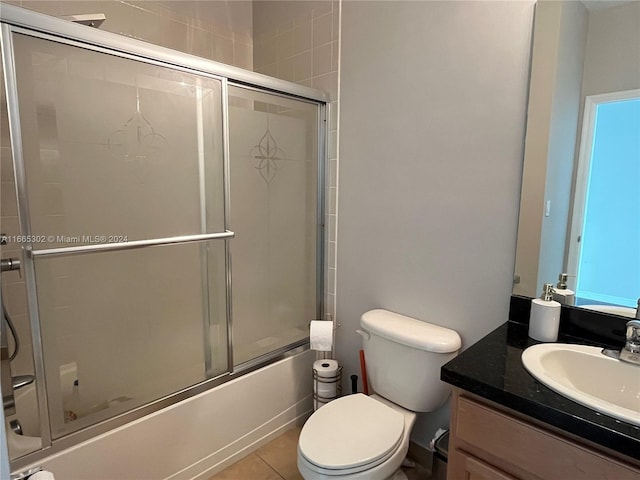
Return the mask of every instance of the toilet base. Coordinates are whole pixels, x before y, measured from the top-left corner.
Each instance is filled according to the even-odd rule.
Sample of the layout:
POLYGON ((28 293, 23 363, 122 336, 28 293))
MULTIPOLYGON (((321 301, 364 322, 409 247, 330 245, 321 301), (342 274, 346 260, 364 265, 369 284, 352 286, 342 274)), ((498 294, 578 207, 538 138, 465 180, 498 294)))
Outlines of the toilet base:
POLYGON ((391 478, 390 480, 408 480, 408 478, 406 475, 402 470, 398 470, 391 478))

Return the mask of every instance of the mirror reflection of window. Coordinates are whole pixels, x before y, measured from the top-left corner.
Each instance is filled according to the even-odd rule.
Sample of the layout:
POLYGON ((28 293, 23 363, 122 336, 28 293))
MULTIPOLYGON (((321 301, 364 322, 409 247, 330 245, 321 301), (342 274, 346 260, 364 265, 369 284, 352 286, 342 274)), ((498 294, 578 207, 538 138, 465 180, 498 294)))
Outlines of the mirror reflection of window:
POLYGON ((640 143, 637 138, 640 127, 640 90, 636 90, 587 97, 583 125, 583 135, 579 155, 578 171, 569 257, 570 275, 576 275, 576 296, 582 304, 601 303, 635 307, 640 287, 640 143))

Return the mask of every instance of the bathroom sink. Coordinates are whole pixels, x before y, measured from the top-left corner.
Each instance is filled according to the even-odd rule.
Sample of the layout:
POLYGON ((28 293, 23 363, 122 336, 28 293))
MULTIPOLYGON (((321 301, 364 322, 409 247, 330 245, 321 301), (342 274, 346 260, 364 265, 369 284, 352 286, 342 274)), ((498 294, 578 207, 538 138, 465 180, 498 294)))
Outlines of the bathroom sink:
POLYGON ((632 424, 640 426, 640 366, 605 356, 601 352, 602 348, 590 346, 551 343, 531 346, 522 353, 522 361, 527 371, 552 390, 576 402, 600 412, 632 424))

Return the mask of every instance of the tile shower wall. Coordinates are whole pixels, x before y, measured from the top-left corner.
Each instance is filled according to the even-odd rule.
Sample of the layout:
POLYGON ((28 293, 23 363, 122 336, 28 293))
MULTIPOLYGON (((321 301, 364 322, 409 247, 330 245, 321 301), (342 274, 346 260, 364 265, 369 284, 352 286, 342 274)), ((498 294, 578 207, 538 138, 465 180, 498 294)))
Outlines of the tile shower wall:
MULTIPOLYGON (((14 324, 20 339, 20 350, 12 364, 12 375, 21 375, 33 373, 33 360, 31 340, 31 331, 29 323, 25 284, 22 275, 17 271, 2 273, 2 300, 14 324)), ((20 234, 14 179, 11 150, 9 146, 9 129, 4 102, 0 112, 0 223, 0 230, 10 238, 20 234)), ((0 257, 5 258, 21 258, 20 244, 10 241, 7 245, 0 247, 0 257)), ((0 95, 4 99, 4 81, 0 90, 0 95)), ((0 76, 3 70, 0 65, 0 76)), ((13 351, 13 343, 11 343, 11 351, 13 351)))
POLYGON ((112 0, 92 1, 51 1, 16 0, 5 2, 57 17, 79 14, 102 13, 107 17, 100 29, 120 34, 205 58, 251 70, 253 69, 252 36, 252 2, 240 0, 231 2, 223 1, 119 1, 112 0))
POLYGON ((326 264, 325 285, 327 294, 326 311, 335 316, 337 224, 338 140, 340 29, 341 1, 312 1, 298 2, 276 1, 260 1, 253 4, 254 58, 254 71, 326 91, 330 94, 330 101, 328 135, 328 165, 326 187, 326 264))

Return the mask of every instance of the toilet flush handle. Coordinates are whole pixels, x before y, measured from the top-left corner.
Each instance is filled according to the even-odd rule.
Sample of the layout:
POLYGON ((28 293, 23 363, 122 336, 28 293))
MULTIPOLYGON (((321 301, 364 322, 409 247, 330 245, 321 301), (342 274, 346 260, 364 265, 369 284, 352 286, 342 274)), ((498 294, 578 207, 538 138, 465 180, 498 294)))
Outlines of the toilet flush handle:
POLYGON ((357 329, 356 332, 364 338, 364 339, 369 340, 370 338, 370 333, 359 329, 357 329))

